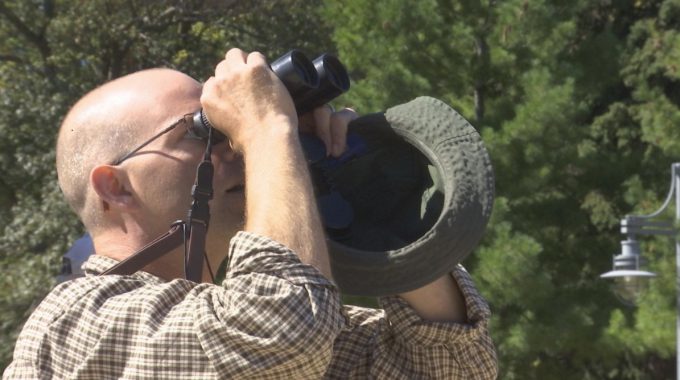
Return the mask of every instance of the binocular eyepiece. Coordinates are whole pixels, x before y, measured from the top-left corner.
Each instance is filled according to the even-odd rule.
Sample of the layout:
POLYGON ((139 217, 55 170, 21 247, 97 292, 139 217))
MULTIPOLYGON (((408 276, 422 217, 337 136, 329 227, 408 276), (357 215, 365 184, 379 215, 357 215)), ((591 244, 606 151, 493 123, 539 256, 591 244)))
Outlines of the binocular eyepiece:
MULTIPOLYGON (((283 83, 292 98, 298 115, 308 112, 332 100, 348 90, 350 86, 349 76, 345 68, 338 58, 328 53, 321 55, 312 61, 298 50, 291 50, 270 64, 271 69, 283 83)), ((200 137, 207 137, 209 130, 212 126, 203 111, 200 110, 193 115, 193 133, 200 137)), ((213 138, 223 139, 219 131, 213 130, 213 138)))

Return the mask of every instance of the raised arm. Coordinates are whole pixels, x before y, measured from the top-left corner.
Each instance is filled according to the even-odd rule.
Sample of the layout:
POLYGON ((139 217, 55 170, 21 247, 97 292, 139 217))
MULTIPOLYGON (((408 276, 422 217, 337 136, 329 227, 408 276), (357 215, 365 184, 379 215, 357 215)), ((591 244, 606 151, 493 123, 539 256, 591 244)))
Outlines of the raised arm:
POLYGON ((232 49, 217 67, 214 76, 205 83, 201 102, 211 123, 228 137, 233 150, 243 155, 245 174, 246 213, 244 230, 232 238, 223 287, 206 300, 215 311, 215 318, 206 319, 205 324, 211 323, 202 339, 231 347, 224 355, 214 355, 213 361, 229 369, 235 362, 244 364, 225 375, 236 378, 315 378, 321 375, 331 358, 333 341, 345 324, 337 289, 330 281, 328 254, 307 168, 298 137, 298 120, 291 97, 281 82, 270 69, 261 54, 232 49))
POLYGON ((206 82, 201 101, 213 125, 228 136, 233 148, 244 156, 246 180, 246 221, 245 230, 272 238, 290 248, 297 253, 302 262, 313 265, 330 278, 328 255, 322 228, 316 207, 308 172, 298 138, 298 122, 292 99, 281 82, 269 68, 261 53, 246 53, 238 49, 232 49, 226 54, 225 58, 216 68, 215 76, 206 82))
POLYGON ((445 275, 425 286, 412 291, 400 294, 400 297, 406 301, 423 319, 433 321, 464 323, 467 322, 467 312, 464 298, 456 281, 449 275, 445 275))
MULTIPOLYGON (((489 307, 476 289, 469 275, 462 267, 457 267, 447 278, 454 282, 460 291, 461 299, 465 306, 461 309, 453 306, 457 301, 444 299, 449 284, 432 284, 433 288, 415 291, 411 296, 421 294, 425 297, 431 290, 436 294, 435 298, 449 306, 431 308, 428 304, 418 310, 399 296, 385 297, 380 300, 383 310, 346 306, 346 312, 350 319, 350 327, 341 333, 335 341, 333 359, 326 374, 326 378, 356 379, 378 377, 390 378, 449 379, 482 380, 495 379, 497 375, 497 360, 494 346, 488 332, 489 307), (457 315, 463 309, 465 313, 462 321, 456 322, 457 315), (450 311, 455 320, 446 321, 450 311), (433 316, 435 320, 430 320, 422 315, 433 316), (435 289, 441 285, 444 289, 435 289)), ((426 304, 430 301, 417 300, 418 304, 426 304)))

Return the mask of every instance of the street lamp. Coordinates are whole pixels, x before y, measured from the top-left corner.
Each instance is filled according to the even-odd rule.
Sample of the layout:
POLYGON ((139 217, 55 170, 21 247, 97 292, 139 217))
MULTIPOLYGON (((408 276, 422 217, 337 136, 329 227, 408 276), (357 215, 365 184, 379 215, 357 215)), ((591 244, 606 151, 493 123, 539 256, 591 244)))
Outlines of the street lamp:
POLYGON ((648 278, 655 277, 655 273, 639 269, 646 264, 646 260, 641 256, 639 243, 633 236, 629 236, 627 240, 621 241, 622 253, 613 257, 613 270, 603 274, 600 277, 614 280, 612 289, 618 299, 623 303, 629 306, 634 306, 642 292, 646 287, 648 278))
POLYGON ((654 273, 641 270, 645 262, 641 255, 639 242, 635 239, 636 235, 659 235, 675 237, 676 259, 676 355, 677 380, 680 380, 680 243, 675 226, 672 221, 654 221, 653 219, 662 213, 668 207, 675 195, 675 220, 680 222, 680 163, 672 163, 671 168, 671 181, 669 193, 664 203, 657 211, 647 215, 629 215, 621 220, 621 233, 627 236, 627 240, 621 242, 623 252, 613 258, 613 270, 599 276, 603 278, 615 279, 614 290, 617 297, 625 303, 630 305, 635 303, 648 278, 655 277, 654 273))

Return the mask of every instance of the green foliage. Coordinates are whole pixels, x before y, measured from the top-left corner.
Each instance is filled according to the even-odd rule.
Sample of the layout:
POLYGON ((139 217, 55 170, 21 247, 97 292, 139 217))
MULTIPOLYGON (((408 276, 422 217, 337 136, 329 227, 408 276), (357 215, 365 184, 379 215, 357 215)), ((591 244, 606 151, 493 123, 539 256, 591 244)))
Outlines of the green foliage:
POLYGON ((645 250, 660 278, 654 281, 638 309, 628 309, 618 304, 599 275, 611 268, 611 254, 619 249, 618 221, 627 213, 651 212, 660 205, 667 192, 670 163, 678 160, 680 90, 678 78, 680 3, 674 0, 628 2, 584 1, 523 1, 488 2, 424 0, 420 2, 348 0, 340 4, 328 0, 326 12, 331 20, 336 20, 334 38, 342 58, 350 66, 355 84, 343 101, 369 113, 426 94, 445 100, 479 127, 492 157, 497 178, 497 197, 494 214, 482 246, 465 262, 494 309, 491 329, 499 350, 502 379, 662 379, 673 373, 675 296, 672 248, 665 244, 645 244, 645 250))

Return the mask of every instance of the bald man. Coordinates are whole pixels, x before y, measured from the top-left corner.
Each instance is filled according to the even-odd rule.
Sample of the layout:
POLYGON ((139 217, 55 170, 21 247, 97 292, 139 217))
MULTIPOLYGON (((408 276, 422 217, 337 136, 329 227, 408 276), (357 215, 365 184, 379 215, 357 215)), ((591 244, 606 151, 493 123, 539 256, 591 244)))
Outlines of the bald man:
POLYGON ((496 378, 495 352, 487 331, 489 309, 464 271, 459 269, 418 290, 381 300, 384 311, 342 305, 331 278, 327 249, 298 135, 301 130, 317 134, 336 157, 343 152, 348 122, 357 116, 351 109, 333 113, 325 106, 298 120, 291 97, 260 54, 231 49, 204 86, 184 74, 168 69, 146 70, 117 79, 90 92, 74 105, 63 122, 57 144, 57 172, 64 195, 91 235, 96 253, 83 266, 86 276, 57 286, 29 318, 17 342, 13 360, 2 378, 124 378, 139 379, 182 378, 274 378, 297 379, 332 378, 436 378, 483 379, 496 378), (207 233, 204 284, 185 280, 183 248, 178 248, 131 275, 101 275, 105 271, 167 231, 172 222, 184 218, 191 201, 191 189, 207 143, 188 134, 182 117, 203 108, 212 124, 229 139, 212 146, 214 172, 210 227, 207 233), (221 285, 210 284, 210 272, 227 258, 227 277, 221 285))

